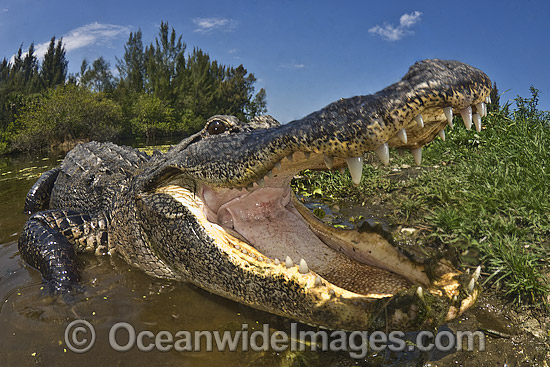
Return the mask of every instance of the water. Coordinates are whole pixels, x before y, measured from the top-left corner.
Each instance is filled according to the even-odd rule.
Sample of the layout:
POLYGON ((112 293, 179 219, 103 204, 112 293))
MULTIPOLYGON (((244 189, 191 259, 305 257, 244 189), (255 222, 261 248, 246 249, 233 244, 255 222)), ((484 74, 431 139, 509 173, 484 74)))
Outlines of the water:
MULTIPOLYGON (((134 365, 139 366, 161 365, 196 366, 241 365, 270 366, 333 366, 364 365, 399 366, 423 365, 421 361, 437 359, 443 355, 432 353, 377 353, 370 351, 365 358, 356 360, 350 357, 348 352, 333 352, 255 351, 244 352, 241 343, 237 351, 206 351, 204 341, 200 351, 158 351, 142 352, 135 346, 127 352, 115 351, 109 341, 109 332, 115 323, 126 322, 138 332, 149 329, 155 336, 164 329, 174 335, 179 331, 243 331, 245 327, 249 334, 269 323, 270 333, 279 330, 291 335, 292 321, 250 308, 214 295, 188 284, 152 278, 133 268, 116 256, 80 255, 84 291, 67 300, 52 297, 44 291, 40 274, 25 264, 18 255, 17 239, 27 217, 23 212, 24 199, 27 192, 41 173, 59 164, 60 156, 39 157, 26 156, 17 158, 0 156, 0 366, 29 366, 33 365, 60 366, 134 365), (95 328, 95 344, 88 352, 79 354, 71 351, 65 340, 65 330, 70 321, 85 319, 95 328)), ((124 331, 117 334, 119 344, 124 345, 129 341, 124 331)), ((78 341, 90 337, 77 332, 78 341)), ((316 330, 300 324, 298 330, 316 330)), ((143 341, 148 344, 154 341, 147 336, 143 341)))

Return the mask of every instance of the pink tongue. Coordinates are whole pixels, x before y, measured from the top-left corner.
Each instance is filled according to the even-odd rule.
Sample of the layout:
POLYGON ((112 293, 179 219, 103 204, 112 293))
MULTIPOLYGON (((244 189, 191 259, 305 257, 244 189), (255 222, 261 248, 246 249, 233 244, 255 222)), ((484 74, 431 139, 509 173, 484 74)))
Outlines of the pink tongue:
POLYGON ((242 196, 236 197, 218 208, 217 215, 212 209, 211 214, 217 217, 217 223, 234 229, 259 251, 271 259, 278 259, 284 263, 288 255, 297 266, 302 258, 307 261, 309 268, 330 282, 355 292, 366 294, 374 292, 392 294, 401 289, 405 289, 410 285, 408 281, 387 271, 356 262, 343 254, 328 247, 311 231, 307 223, 301 219, 299 214, 290 201, 290 191, 277 188, 264 188, 242 196))
POLYGON ((265 188, 253 192, 246 196, 232 201, 220 207, 218 211, 218 223, 225 225, 232 223, 233 229, 246 238, 248 242, 253 244, 256 249, 272 259, 277 258, 284 261, 288 255, 297 265, 301 258, 308 259, 308 263, 326 262, 330 260, 330 250, 313 234, 308 225, 295 214, 289 196, 283 194, 283 189, 275 188, 265 188))

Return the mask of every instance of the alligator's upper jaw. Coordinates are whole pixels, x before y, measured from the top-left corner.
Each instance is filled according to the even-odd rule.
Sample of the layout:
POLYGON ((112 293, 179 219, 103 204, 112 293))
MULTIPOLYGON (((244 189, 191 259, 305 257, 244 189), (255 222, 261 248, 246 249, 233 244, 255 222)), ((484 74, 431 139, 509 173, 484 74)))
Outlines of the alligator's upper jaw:
POLYGON ((452 125, 452 114, 461 114, 468 129, 474 124, 477 130, 481 129, 481 117, 486 114, 485 104, 488 100, 491 87, 491 80, 480 70, 456 61, 426 60, 412 66, 402 80, 373 95, 359 96, 340 100, 303 118, 275 128, 257 130, 233 134, 228 131, 219 135, 211 136, 185 147, 180 156, 175 156, 169 166, 183 170, 188 177, 214 187, 242 188, 262 180, 271 171, 287 156, 299 152, 324 155, 329 164, 333 158, 347 159, 355 182, 360 178, 360 159, 367 151, 375 151, 386 165, 389 161, 389 146, 410 149, 419 164, 421 159, 421 147, 439 135, 443 135, 446 124, 452 125))

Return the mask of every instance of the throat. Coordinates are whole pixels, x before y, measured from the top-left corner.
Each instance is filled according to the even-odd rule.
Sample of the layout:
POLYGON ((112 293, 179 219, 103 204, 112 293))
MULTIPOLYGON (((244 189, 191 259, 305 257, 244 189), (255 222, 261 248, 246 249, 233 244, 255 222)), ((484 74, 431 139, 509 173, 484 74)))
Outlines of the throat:
POLYGON ((278 259, 283 264, 290 258, 292 264, 299 264, 302 259, 306 261, 308 268, 330 282, 356 293, 389 296, 410 286, 410 282, 402 277, 388 271, 361 263, 326 245, 314 232, 293 205, 290 199, 292 194, 289 185, 287 188, 271 187, 258 189, 252 192, 244 192, 233 190, 214 191, 205 187, 203 194, 206 214, 209 221, 214 222, 239 233, 246 241, 260 252, 273 260, 278 259))

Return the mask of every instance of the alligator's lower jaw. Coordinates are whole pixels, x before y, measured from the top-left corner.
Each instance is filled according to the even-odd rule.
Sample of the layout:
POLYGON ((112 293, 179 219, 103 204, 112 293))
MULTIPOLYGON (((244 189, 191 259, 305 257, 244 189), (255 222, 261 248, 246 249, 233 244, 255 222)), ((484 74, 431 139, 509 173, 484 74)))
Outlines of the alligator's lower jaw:
MULTIPOLYGON (((222 216, 225 226, 215 223, 214 214, 222 214, 219 208, 232 199, 242 202, 245 208, 252 204, 246 201, 247 192, 238 190, 243 199, 236 195, 237 190, 218 191, 215 196, 205 188, 201 188, 198 195, 178 185, 175 179, 169 185, 159 188, 157 192, 170 195, 192 213, 212 240, 212 245, 234 266, 249 274, 247 278, 255 279, 254 292, 258 293, 265 282, 266 289, 274 283, 284 284, 284 291, 276 297, 288 298, 291 306, 261 301, 266 296, 259 294, 245 296, 233 294, 222 288, 206 289, 248 305, 307 323, 334 329, 382 328, 389 327, 403 330, 434 326, 456 317, 474 303, 479 293, 474 278, 458 272, 444 262, 432 266, 429 279, 423 266, 413 263, 403 256, 379 234, 352 230, 338 230, 322 224, 305 207, 294 206, 290 198, 294 196, 289 190, 274 196, 278 202, 262 203, 257 200, 262 190, 254 190, 249 198, 257 201, 252 207, 279 206, 271 215, 243 220, 248 214, 222 216), (212 203, 213 197, 221 199, 222 204, 214 210, 204 203, 212 203), (281 236, 285 228, 299 228, 281 236)), ((228 212, 239 211, 238 205, 228 212)))

